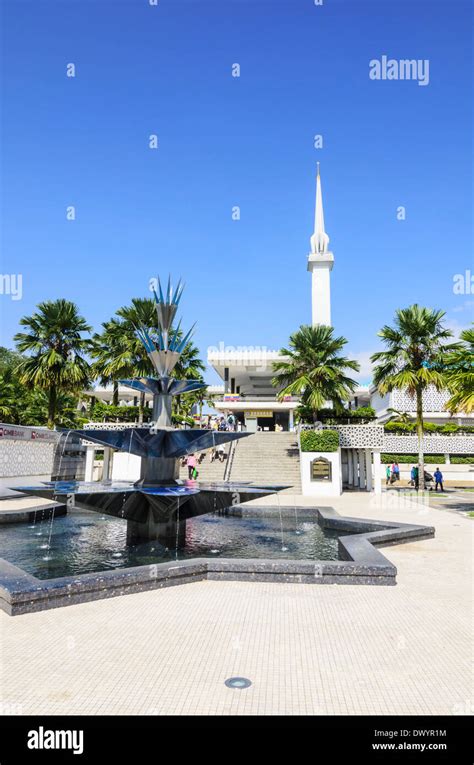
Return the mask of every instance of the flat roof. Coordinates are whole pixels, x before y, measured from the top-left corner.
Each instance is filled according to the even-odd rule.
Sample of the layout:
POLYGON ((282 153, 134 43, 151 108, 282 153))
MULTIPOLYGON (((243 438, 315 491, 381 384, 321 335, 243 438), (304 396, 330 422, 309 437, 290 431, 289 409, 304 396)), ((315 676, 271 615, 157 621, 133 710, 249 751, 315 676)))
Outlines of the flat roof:
POLYGON ((275 361, 285 360, 287 357, 282 356, 279 351, 256 347, 215 350, 209 350, 207 358, 208 362, 222 379, 225 380, 225 369, 229 369, 229 380, 234 379, 236 388, 240 387, 240 392, 248 396, 255 395, 264 395, 268 396, 275 395, 278 389, 273 386, 271 381, 274 375, 273 365, 275 361))

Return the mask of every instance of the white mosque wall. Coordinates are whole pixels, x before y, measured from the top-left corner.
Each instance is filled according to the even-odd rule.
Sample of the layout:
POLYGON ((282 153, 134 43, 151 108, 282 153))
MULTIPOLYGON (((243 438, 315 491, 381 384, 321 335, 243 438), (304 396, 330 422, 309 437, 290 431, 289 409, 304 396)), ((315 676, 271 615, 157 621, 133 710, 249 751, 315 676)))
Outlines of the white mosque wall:
MULTIPOLYGON (((371 393, 370 400, 370 404, 375 410, 377 416, 386 419, 393 413, 387 412, 389 408, 402 412, 410 413, 414 416, 416 412, 416 401, 414 396, 410 396, 406 391, 395 390, 382 396, 376 389, 371 393)), ((428 421, 443 423, 447 420, 451 420, 450 414, 446 411, 445 406, 450 396, 448 390, 437 391, 434 386, 430 386, 423 394, 423 405, 424 417, 428 421)), ((468 416, 459 412, 453 416, 452 421, 468 423, 474 419, 472 415, 468 416)))

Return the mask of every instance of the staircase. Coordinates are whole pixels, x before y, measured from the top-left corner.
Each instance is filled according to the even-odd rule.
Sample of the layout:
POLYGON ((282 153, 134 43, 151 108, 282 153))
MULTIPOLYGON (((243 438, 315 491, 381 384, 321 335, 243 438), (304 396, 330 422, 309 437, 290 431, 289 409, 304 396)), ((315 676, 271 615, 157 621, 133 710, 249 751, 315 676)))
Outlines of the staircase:
POLYGON ((231 481, 248 481, 261 484, 283 484, 292 487, 292 493, 301 493, 300 466, 299 454, 296 434, 287 432, 259 432, 236 442, 230 478, 231 481))
MULTIPOLYGON (((246 481, 258 484, 279 484, 288 485, 293 493, 301 493, 300 470, 299 454, 296 434, 285 432, 276 433, 272 432, 258 432, 245 438, 237 440, 225 445, 226 457, 222 463, 217 460, 210 462, 210 451, 206 452, 202 463, 197 465, 199 481, 246 481), (230 450, 233 450, 234 454, 229 457, 230 450), (230 476, 229 473, 229 458, 230 460, 230 476)), ((187 479, 188 475, 187 467, 180 467, 180 478, 187 479)))

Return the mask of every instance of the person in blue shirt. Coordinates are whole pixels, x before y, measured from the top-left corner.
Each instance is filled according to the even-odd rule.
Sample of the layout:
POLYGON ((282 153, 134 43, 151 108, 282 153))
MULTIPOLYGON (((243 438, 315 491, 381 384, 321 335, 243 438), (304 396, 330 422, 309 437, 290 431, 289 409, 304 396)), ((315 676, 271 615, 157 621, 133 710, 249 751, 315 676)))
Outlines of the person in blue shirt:
POLYGON ((441 492, 444 492, 443 481, 443 476, 439 468, 440 467, 437 467, 435 473, 434 471, 435 485, 435 491, 438 491, 438 485, 440 486, 441 490, 441 492))

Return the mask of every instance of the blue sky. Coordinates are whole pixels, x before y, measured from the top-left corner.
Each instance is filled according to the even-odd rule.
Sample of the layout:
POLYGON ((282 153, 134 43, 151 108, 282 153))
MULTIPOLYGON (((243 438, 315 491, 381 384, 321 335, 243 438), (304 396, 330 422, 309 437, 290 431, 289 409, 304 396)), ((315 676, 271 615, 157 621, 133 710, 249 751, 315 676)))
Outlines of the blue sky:
POLYGON ((332 275, 332 314, 336 331, 348 338, 350 351, 363 361, 362 379, 368 378, 367 357, 377 346, 376 331, 392 318, 395 308, 417 302, 445 309, 455 330, 472 320, 472 295, 453 295, 453 276, 471 267, 471 162, 472 104, 469 2, 425 0, 326 0, 319 7, 311 0, 159 0, 155 8, 146 0, 14 0, 3 0, 3 145, 2 274, 23 274, 22 300, 1 294, 2 344, 10 346, 20 318, 44 299, 62 297, 74 300, 95 329, 133 296, 147 295, 148 279, 159 274, 185 278, 187 285, 181 306, 185 326, 198 322, 195 338, 204 358, 210 345, 282 347, 291 332, 311 319, 310 276, 305 269, 314 214, 315 164, 320 160, 326 224, 336 261, 332 275), (390 58, 429 59, 430 84, 421 87, 416 81, 374 81, 369 78, 369 61, 385 54, 390 58), (159 149, 148 148, 149 134, 158 134, 159 149), (76 207, 76 221, 66 221, 67 205, 76 207), (76 78, 66 78, 66 64, 76 65, 76 78), (323 135, 323 149, 314 149, 313 135, 323 135), (230 76, 233 63, 240 63, 241 77, 230 76), (397 220, 397 207, 406 207, 406 221, 397 220), (234 205, 241 208, 241 220, 231 220, 234 205))

